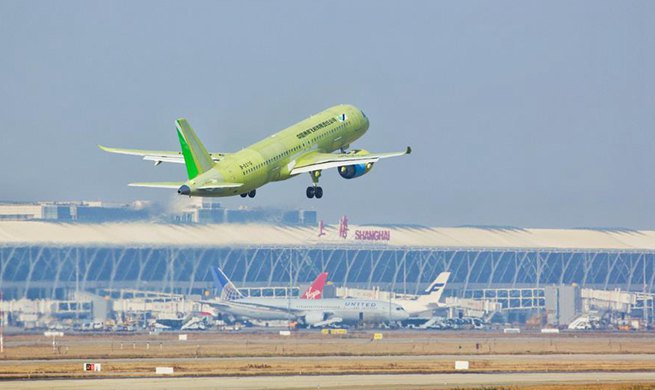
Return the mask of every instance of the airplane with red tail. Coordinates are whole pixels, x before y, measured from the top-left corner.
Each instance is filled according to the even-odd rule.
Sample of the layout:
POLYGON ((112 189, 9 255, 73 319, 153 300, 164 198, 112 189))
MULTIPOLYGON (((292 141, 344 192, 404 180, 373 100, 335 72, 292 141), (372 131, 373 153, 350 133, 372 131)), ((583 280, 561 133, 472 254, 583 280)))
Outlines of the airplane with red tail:
POLYGON ((321 272, 314 281, 308 288, 300 297, 300 299, 321 299, 322 297, 323 289, 325 285, 328 276, 328 272, 321 272))

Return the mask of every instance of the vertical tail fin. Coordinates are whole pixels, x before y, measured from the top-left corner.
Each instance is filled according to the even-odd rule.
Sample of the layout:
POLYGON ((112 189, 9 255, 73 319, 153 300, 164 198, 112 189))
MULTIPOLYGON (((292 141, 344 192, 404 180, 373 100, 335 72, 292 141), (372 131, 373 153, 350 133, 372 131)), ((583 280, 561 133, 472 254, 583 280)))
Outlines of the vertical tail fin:
POLYGON ((211 270, 213 279, 217 289, 216 296, 223 300, 230 301, 243 298, 243 296, 234 285, 227 277, 219 267, 213 268, 212 266, 211 270))
POLYGON ((211 157, 185 118, 180 119, 176 120, 176 128, 189 179, 192 179, 201 174, 211 169, 214 163, 211 157))
POLYGON ((322 297, 323 289, 327 279, 328 273, 324 272, 319 274, 315 280, 301 296, 300 299, 321 299, 322 297))
POLYGON ((419 296, 418 301, 428 302, 431 303, 438 304, 444 291, 450 276, 450 272, 441 272, 437 277, 430 285, 423 294, 419 296))

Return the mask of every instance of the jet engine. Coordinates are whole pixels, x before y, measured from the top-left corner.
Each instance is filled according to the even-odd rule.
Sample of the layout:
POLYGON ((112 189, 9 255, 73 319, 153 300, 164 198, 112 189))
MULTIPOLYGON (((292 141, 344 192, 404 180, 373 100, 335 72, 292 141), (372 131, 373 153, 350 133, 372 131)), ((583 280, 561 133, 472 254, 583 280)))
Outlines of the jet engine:
POLYGON ((308 312, 304 317, 304 323, 307 325, 312 325, 326 320, 326 314, 322 312, 308 312))
MULTIPOLYGON (((361 163, 363 164, 348 165, 339 167, 338 171, 341 177, 346 179, 350 179, 354 178, 359 177, 369 172, 373 168, 373 163, 361 163)), ((363 156, 369 154, 369 152, 365 150, 355 150, 348 154, 363 156)))

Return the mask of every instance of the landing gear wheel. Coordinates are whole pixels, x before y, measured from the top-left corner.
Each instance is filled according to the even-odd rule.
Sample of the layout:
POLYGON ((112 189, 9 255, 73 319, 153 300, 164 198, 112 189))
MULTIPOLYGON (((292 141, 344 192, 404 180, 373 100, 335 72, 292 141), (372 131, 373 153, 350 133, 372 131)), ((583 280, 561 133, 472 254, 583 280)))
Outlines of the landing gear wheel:
POLYGON ((254 189, 248 193, 247 194, 250 198, 254 198, 256 194, 256 189, 254 189))
POLYGON ((243 193, 239 195, 243 198, 244 198, 249 195, 247 194, 249 193, 243 193))
POLYGON ((312 179, 313 185, 312 187, 308 187, 306 193, 306 194, 308 198, 312 198, 317 197, 315 198, 319 199, 323 196, 323 192, 322 188, 318 186, 320 175, 321 177, 321 170, 315 170, 317 171, 313 171, 309 172, 312 179))

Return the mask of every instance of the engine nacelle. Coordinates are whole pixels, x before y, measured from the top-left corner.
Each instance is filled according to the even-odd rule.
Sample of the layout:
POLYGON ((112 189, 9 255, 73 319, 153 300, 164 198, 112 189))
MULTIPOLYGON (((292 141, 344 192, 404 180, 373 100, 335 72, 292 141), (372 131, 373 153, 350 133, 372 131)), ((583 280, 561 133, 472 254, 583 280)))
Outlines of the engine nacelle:
POLYGON ((325 321, 326 317, 325 313, 321 312, 317 312, 315 311, 313 312, 308 312, 304 317, 304 323, 311 326, 312 325, 325 321))
MULTIPOLYGON (((370 171, 373 167, 373 163, 361 163, 363 164, 348 165, 339 167, 338 171, 341 177, 346 179, 350 179, 362 176, 370 171)), ((369 154, 369 152, 365 150, 357 150, 352 152, 348 154, 350 154, 363 156, 369 154)))

